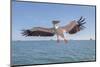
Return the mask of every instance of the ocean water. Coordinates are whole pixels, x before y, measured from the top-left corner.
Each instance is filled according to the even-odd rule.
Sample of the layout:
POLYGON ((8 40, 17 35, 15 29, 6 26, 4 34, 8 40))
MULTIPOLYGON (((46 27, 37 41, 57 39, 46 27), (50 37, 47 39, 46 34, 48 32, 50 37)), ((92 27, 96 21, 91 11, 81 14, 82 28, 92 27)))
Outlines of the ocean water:
POLYGON ((12 41, 12 45, 10 46, 12 46, 11 51, 12 49, 11 60, 11 64, 14 65, 20 65, 35 64, 42 64, 55 63, 72 62, 87 61, 93 61, 97 60, 95 58, 95 40, 71 40, 67 43, 62 42, 58 43, 55 41, 12 41))

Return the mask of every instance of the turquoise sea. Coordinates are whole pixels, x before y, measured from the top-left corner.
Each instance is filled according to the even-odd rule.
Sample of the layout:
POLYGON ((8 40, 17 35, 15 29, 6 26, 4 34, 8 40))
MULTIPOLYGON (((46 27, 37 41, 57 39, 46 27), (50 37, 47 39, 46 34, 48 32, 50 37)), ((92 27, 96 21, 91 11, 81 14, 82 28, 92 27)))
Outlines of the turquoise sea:
POLYGON ((95 57, 96 59, 95 54, 95 40, 71 40, 67 43, 63 42, 63 41, 59 43, 55 42, 57 41, 49 40, 51 41, 12 41, 11 50, 12 54, 11 52, 11 65, 21 65, 34 64, 32 65, 37 64, 42 64, 57 63, 73 62, 88 61, 94 61, 96 60, 95 57))

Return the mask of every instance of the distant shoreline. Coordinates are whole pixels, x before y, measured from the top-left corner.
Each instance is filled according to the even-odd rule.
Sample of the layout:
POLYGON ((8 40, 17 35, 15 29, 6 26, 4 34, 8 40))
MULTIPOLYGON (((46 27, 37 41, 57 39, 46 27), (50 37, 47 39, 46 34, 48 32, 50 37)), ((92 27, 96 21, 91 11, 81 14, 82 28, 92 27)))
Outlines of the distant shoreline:
MULTIPOLYGON (((11 40, 14 41, 20 41, 18 42, 23 41, 57 41, 55 40, 11 40)), ((75 40, 67 40, 70 41, 77 41, 75 40)), ((76 40, 79 41, 85 41, 83 40, 76 40)), ((63 41, 62 39, 61 41, 63 41)), ((86 41, 88 41, 87 39, 86 41)), ((94 39, 93 41, 95 41, 94 39)), ((92 41, 92 40, 91 39, 91 41, 92 41)))

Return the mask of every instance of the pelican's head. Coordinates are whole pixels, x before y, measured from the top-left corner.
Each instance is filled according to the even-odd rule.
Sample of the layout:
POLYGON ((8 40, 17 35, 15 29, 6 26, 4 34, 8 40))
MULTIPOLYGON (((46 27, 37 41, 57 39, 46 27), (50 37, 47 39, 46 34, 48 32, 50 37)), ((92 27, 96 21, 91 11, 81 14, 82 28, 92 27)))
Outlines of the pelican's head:
POLYGON ((61 21, 55 20, 53 21, 52 21, 54 28, 57 29, 59 28, 59 22, 61 21))

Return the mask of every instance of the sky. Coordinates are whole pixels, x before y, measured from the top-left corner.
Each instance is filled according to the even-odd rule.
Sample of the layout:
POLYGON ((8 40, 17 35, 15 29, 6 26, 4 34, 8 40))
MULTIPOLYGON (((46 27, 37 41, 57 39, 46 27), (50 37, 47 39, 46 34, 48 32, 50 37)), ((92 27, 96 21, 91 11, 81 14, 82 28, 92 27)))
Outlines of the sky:
POLYGON ((78 20, 80 17, 81 16, 85 17, 86 19, 86 24, 84 24, 85 27, 87 27, 83 30, 77 33, 78 34, 71 35, 64 33, 66 38, 68 39, 77 40, 77 39, 84 40, 91 39, 89 38, 95 39, 95 6, 85 6, 79 5, 63 4, 58 4, 48 3, 44 3, 28 2, 19 2, 13 1, 12 4, 12 40, 48 40, 52 39, 55 40, 56 38, 56 36, 50 37, 28 37, 22 36, 21 32, 23 32, 20 30, 27 29, 31 29, 33 27, 37 27, 37 26, 50 28, 54 25, 52 25, 52 20, 59 20, 60 22, 60 26, 62 26, 67 25, 70 21, 74 20, 78 20))

